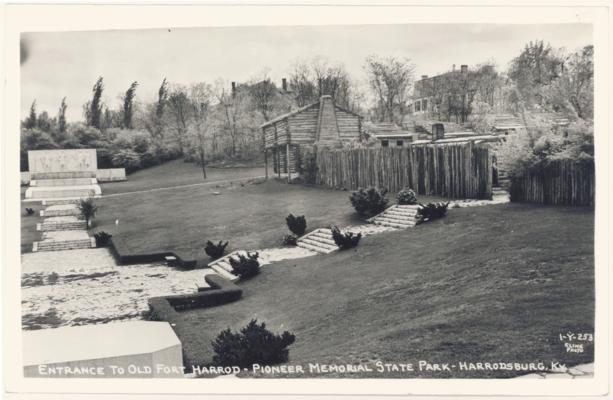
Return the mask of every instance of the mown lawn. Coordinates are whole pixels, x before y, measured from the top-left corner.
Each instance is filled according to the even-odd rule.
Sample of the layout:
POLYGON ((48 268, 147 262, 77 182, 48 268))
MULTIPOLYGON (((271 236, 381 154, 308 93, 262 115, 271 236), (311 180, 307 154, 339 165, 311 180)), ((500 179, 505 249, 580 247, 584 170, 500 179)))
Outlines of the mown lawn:
MULTIPOLYGON (((220 331, 228 327, 237 330, 255 317, 273 331, 289 330, 297 336, 290 350, 290 364, 324 363, 345 364, 384 362, 416 363, 420 360, 445 363, 470 362, 562 362, 570 365, 593 361, 593 348, 589 344, 582 354, 567 353, 557 335, 568 332, 593 333, 594 301, 593 210, 515 204, 449 210, 446 218, 410 229, 365 237, 356 250, 283 262, 264 267, 260 275, 239 285, 244 289, 243 300, 222 306, 182 312, 175 329, 183 345, 187 365, 212 363, 211 342, 220 331)), ((439 373, 347 374, 343 377, 459 377, 468 378, 505 377, 522 374, 518 372, 454 372, 439 373)), ((329 199, 323 194, 322 212, 338 207, 331 192, 329 199)), ((269 191, 275 186, 261 185, 259 189, 269 191)), ((333 377, 341 375, 327 374, 322 377, 333 377)))
POLYGON ((262 176, 266 175, 263 167, 218 168, 207 168, 207 179, 204 180, 201 168, 194 163, 183 162, 182 158, 165 163, 161 165, 137 171, 127 176, 128 180, 123 182, 115 182, 103 183, 101 187, 104 196, 119 193, 148 190, 153 189, 186 185, 197 184, 208 182, 262 176))
MULTIPOLYGON (((95 229, 113 234, 113 242, 121 255, 149 254, 171 251, 176 253, 186 260, 209 260, 204 251, 206 241, 230 241, 227 251, 276 247, 280 246, 283 236, 290 233, 287 228, 285 218, 289 213, 306 216, 309 230, 334 224, 344 226, 364 223, 356 215, 349 201, 349 192, 296 184, 291 184, 271 178, 267 181, 257 180, 243 183, 200 185, 145 192, 130 193, 136 188, 143 188, 153 180, 158 187, 172 187, 180 165, 170 163, 131 175, 128 182, 112 184, 115 189, 124 184, 129 184, 122 195, 105 197, 109 192, 107 183, 102 187, 103 197, 97 201, 99 209, 95 222, 95 229), (115 226, 115 219, 119 219, 119 227, 115 226)), ((232 171, 234 178, 254 176, 260 170, 232 171)), ((442 199, 429 197, 420 197, 420 201, 433 201, 442 199)))

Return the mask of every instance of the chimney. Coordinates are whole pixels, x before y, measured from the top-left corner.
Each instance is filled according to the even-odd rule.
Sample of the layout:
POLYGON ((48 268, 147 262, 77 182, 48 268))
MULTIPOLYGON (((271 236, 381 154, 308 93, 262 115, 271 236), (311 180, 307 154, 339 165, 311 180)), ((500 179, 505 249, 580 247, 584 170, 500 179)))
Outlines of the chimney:
POLYGON ((286 78, 282 78, 282 88, 283 92, 287 92, 287 80, 286 78))
POLYGON ((236 82, 232 81, 234 82, 231 82, 231 91, 232 97, 234 97, 236 93, 236 82))
POLYGON ((444 137, 444 124, 440 123, 434 123, 436 124, 432 124, 431 133, 432 131, 432 139, 435 140, 443 139, 444 137))
POLYGON ((426 80, 428 77, 428 75, 422 75, 421 78, 422 80, 426 80))
POLYGON ((461 73, 466 73, 468 70, 468 65, 461 65, 461 73))

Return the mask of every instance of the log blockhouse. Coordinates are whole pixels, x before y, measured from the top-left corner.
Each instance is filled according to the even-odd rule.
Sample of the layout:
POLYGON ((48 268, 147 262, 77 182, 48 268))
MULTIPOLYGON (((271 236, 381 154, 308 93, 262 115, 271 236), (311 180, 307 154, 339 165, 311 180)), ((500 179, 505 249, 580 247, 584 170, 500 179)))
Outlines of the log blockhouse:
POLYGON ((300 153, 300 146, 316 145, 320 147, 337 147, 347 142, 361 140, 361 117, 357 114, 343 108, 335 104, 331 96, 322 96, 319 101, 278 117, 265 123, 261 127, 264 139, 264 143, 266 166, 266 174, 268 178, 268 160, 272 159, 273 169, 280 177, 282 173, 287 174, 289 182, 292 174, 297 172, 300 153))

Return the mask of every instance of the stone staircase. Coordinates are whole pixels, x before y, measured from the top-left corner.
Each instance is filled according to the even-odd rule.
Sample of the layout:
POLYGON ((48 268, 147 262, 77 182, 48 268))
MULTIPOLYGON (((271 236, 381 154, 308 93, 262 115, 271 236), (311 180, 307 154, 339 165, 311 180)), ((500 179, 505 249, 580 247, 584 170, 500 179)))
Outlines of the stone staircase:
POLYGON ((328 254, 338 249, 338 247, 333 240, 331 228, 320 228, 308 233, 297 239, 297 246, 306 249, 322 254, 328 254))
POLYGON ((58 205, 76 204, 77 200, 73 199, 49 199, 47 200, 43 200, 42 199, 41 204, 45 206, 58 205))
POLYGON ((42 223, 37 224, 37 230, 42 231, 41 240, 33 243, 32 252, 45 251, 54 251, 93 248, 96 248, 95 238, 88 236, 86 222, 77 218, 79 212, 76 203, 68 204, 52 205, 41 211, 41 216, 45 217, 42 223))
POLYGON ((246 255, 247 251, 234 251, 220 258, 209 263, 208 267, 214 270, 218 274, 223 277, 233 282, 239 280, 239 277, 232 273, 233 270, 229 260, 232 257, 237 257, 239 254, 246 255))
POLYGON ((37 199, 73 199, 99 196, 101 192, 99 188, 96 190, 93 185, 85 185, 83 186, 70 186, 66 187, 60 186, 42 186, 44 187, 37 186, 31 187, 27 189, 26 198, 37 199))
POLYGON ((65 216, 63 217, 51 217, 47 218, 41 223, 37 224, 37 230, 45 232, 46 231, 75 230, 87 230, 86 222, 84 220, 80 220, 75 216, 65 216))
POLYGON ((95 248, 95 239, 93 238, 78 240, 54 241, 43 241, 34 243, 33 252, 40 251, 56 251, 65 250, 84 249, 95 248))
POLYGON ((398 229, 404 229, 414 227, 417 223, 417 212, 420 206, 418 205, 393 205, 381 213, 367 220, 370 223, 398 229))
POLYGON ((71 216, 77 216, 81 214, 77 207, 75 203, 69 203, 67 204, 58 204, 49 206, 44 210, 40 210, 40 217, 48 217, 71 216))
POLYGON ((98 183, 96 178, 61 178, 57 179, 39 179, 30 181, 30 186, 43 187, 66 186, 86 186, 95 185, 98 183))

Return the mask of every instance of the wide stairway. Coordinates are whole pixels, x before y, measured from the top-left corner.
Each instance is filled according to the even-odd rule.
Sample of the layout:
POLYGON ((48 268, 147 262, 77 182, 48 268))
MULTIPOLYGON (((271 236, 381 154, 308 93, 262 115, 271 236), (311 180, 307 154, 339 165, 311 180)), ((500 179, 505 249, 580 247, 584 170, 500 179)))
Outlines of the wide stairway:
POLYGON ((399 229, 404 229, 413 227, 418 223, 416 218, 418 210, 420 206, 416 205, 394 205, 372 218, 368 219, 367 221, 374 224, 399 229))
POLYGON ((101 189, 95 177, 75 177, 73 178, 41 179, 31 180, 28 188, 25 193, 25 199, 30 200, 61 199, 70 199, 74 200, 87 197, 99 197, 101 194, 101 189))
POLYGON ((87 230, 86 222, 78 218, 80 213, 75 202, 66 204, 49 204, 45 210, 41 210, 40 215, 44 218, 42 223, 37 224, 37 230, 42 232, 41 241, 34 242, 32 252, 43 251, 54 251, 92 248, 96 247, 94 238, 89 236, 87 230))
POLYGON ((230 258, 233 257, 237 258, 241 254, 246 256, 248 252, 244 251, 234 251, 220 258, 209 263, 208 267, 214 270, 218 274, 223 277, 233 282, 239 280, 239 277, 233 274, 233 269, 229 261, 230 258))
POLYGON ((319 228, 297 239, 297 246, 306 249, 322 254, 328 254, 338 249, 338 247, 333 240, 331 228, 319 228))

